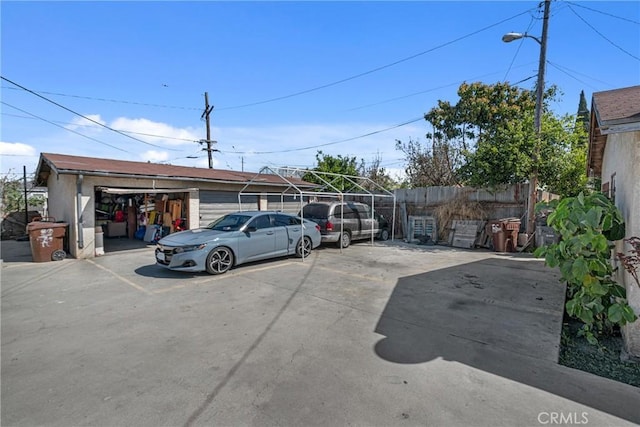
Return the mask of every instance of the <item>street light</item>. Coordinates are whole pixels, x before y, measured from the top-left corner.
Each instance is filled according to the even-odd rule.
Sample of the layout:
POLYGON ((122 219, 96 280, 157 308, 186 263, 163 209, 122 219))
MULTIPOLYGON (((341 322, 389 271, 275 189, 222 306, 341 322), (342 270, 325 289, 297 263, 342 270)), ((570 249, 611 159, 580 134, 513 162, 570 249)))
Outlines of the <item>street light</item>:
POLYGON ((509 32, 502 37, 502 41, 507 43, 516 40, 524 38, 532 38, 540 45, 540 49, 538 73, 536 92, 536 99, 534 119, 534 126, 536 135, 536 139, 532 156, 532 168, 529 181, 529 196, 528 203, 526 232, 529 238, 533 235, 535 226, 535 205, 537 200, 538 167, 537 165, 539 153, 539 144, 541 137, 541 120, 543 105, 544 83, 544 79, 546 60, 546 53, 550 0, 545 0, 544 5, 543 26, 541 39, 526 33, 509 32))
POLYGON ((507 33, 502 37, 502 41, 506 43, 523 38, 531 38, 535 40, 540 44, 542 44, 541 40, 538 38, 534 36, 530 35, 526 33, 522 33, 510 32, 511 33, 507 33))

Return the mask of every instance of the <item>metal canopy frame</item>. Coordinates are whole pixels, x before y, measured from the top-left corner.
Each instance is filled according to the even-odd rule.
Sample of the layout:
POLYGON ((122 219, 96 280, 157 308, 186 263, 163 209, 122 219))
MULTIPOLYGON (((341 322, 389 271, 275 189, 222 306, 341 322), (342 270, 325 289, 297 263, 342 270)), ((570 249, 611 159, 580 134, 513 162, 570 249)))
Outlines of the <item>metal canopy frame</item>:
MULTIPOLYGON (((320 197, 335 198, 341 201, 345 201, 345 197, 371 197, 372 217, 375 212, 375 198, 393 198, 391 229, 391 238, 393 242, 395 231, 396 203, 396 195, 367 177, 355 176, 288 167, 274 168, 265 166, 253 177, 247 183, 238 194, 239 211, 242 211, 242 196, 248 196, 273 195, 280 196, 282 209, 284 205, 284 197, 290 195, 294 197, 299 196, 301 218, 304 205, 304 196, 311 197, 320 197), (265 182, 258 177, 265 174, 276 175, 288 186, 280 192, 249 192, 245 191, 253 184, 265 182), (310 190, 304 189, 292 181, 290 177, 301 179, 306 174, 310 174, 323 183, 310 190), (345 191, 345 187, 351 188, 345 191)), ((343 232, 343 210, 341 210, 341 235, 343 232)), ((372 221, 371 245, 374 243, 373 226, 372 221)))

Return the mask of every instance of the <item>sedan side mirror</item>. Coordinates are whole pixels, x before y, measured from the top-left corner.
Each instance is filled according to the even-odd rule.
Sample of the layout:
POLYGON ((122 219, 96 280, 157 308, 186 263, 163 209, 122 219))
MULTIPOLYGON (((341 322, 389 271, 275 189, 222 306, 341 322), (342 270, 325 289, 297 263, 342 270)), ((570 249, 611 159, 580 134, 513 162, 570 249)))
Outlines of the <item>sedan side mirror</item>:
POLYGON ((247 232, 253 232, 257 231, 257 228, 254 226, 249 226, 244 230, 247 232))

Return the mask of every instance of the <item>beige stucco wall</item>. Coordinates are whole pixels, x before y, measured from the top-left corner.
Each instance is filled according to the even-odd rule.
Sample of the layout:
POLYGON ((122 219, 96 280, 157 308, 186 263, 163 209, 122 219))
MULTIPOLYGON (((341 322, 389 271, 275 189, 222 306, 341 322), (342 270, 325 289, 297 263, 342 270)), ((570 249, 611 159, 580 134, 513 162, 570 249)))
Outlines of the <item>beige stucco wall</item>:
MULTIPOLYGON (((114 176, 82 176, 82 243, 78 240, 77 189, 78 175, 66 174, 58 175, 52 172, 48 179, 48 214, 57 220, 69 223, 69 251, 71 256, 77 258, 91 258, 95 256, 95 195, 96 187, 137 188, 179 189, 196 188, 188 194, 188 223, 190 227, 198 227, 200 220, 199 190, 236 191, 242 190, 246 184, 211 183, 172 179, 157 179, 125 178, 114 176)), ((283 187, 253 186, 246 189, 247 192, 281 192, 283 187)))
MULTIPOLYGON (((605 149, 602 176, 602 182, 611 182, 611 177, 615 172, 615 203, 622 213, 626 223, 626 237, 636 236, 640 237, 640 131, 609 135, 605 149)), ((635 282, 629 273, 620 268, 618 274, 617 280, 624 283, 627 291, 627 296, 630 305, 634 310, 636 314, 640 316, 640 287, 635 282)), ((623 328, 626 349, 632 356, 640 358, 640 319, 623 328)), ((630 246, 622 241, 618 241, 616 245, 615 252, 629 253, 630 246)), ((620 265, 616 258, 616 265, 620 265)))

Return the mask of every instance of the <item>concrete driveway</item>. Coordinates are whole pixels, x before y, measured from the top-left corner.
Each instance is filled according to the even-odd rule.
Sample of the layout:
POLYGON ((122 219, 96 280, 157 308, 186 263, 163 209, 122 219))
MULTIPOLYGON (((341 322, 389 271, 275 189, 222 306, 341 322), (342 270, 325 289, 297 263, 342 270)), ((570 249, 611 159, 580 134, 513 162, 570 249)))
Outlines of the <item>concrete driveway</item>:
POLYGON ((303 262, 293 258, 241 266, 222 276, 173 273, 155 266, 152 247, 95 258, 31 264, 27 242, 3 242, 2 254, 1 417, 2 426, 69 425, 127 426, 256 425, 265 426, 356 425, 450 425, 525 426, 554 424, 633 425, 640 422, 640 389, 557 365, 564 291, 556 274, 526 254, 505 255, 440 247, 419 247, 402 244, 356 244, 343 251, 323 247, 303 262))

